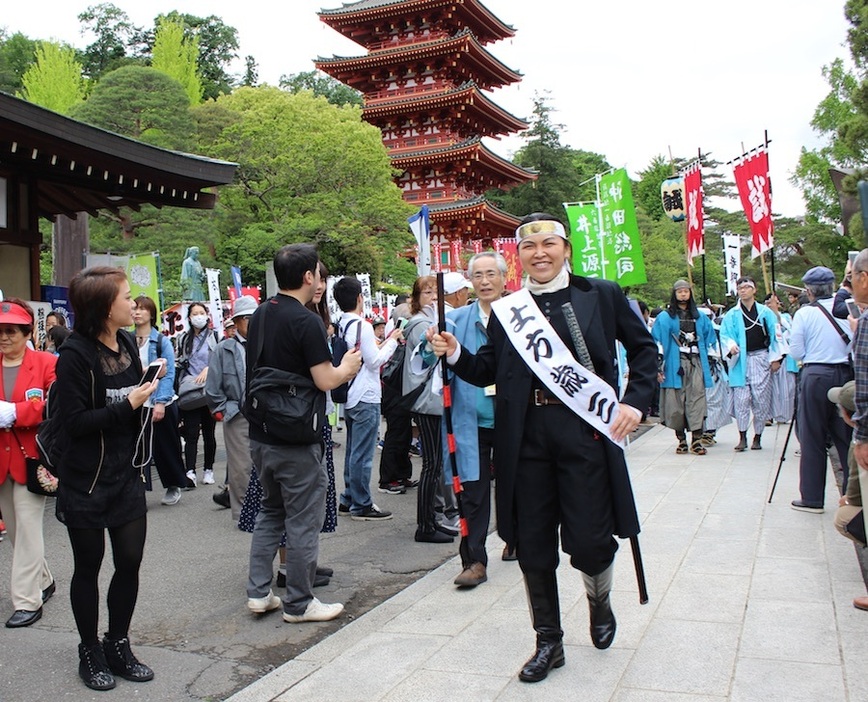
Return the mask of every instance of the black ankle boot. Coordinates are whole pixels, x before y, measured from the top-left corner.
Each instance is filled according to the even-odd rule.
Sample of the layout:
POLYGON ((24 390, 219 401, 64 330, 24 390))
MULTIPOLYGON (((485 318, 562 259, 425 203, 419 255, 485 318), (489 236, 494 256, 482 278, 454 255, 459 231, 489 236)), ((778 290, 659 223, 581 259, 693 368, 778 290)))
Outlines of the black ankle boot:
POLYGON ((738 444, 733 449, 738 452, 744 452, 747 448, 747 432, 740 432, 740 440, 738 444))
POLYGON ((537 682, 545 679, 552 668, 562 667, 565 663, 565 658, 562 640, 550 641, 543 640, 541 635, 537 635, 537 650, 525 664, 519 674, 519 679, 525 682, 537 682))
POLYGON ((103 640, 103 648, 110 670, 116 675, 129 681, 138 682, 150 681, 155 677, 152 669, 138 661, 131 650, 129 641, 126 637, 119 640, 111 640, 106 636, 103 640))
POLYGON ((112 689, 116 687, 116 682, 107 662, 103 649, 100 643, 89 645, 82 643, 78 646, 80 662, 79 667, 79 675, 87 687, 94 690, 103 691, 112 689))
POLYGON ((761 445, 761 434, 755 434, 752 441, 751 450, 761 450, 762 446, 761 445))
POLYGON ((590 619, 590 634, 594 646, 599 649, 607 649, 613 643, 616 630, 616 620, 611 608, 610 599, 614 566, 610 565, 603 573, 595 576, 589 576, 583 573, 588 598, 590 619))
POLYGON ((519 674, 519 679, 525 682, 537 682, 545 679, 551 669, 563 666, 565 661, 562 639, 563 633, 560 627, 560 616, 557 584, 555 572, 543 572, 531 571, 524 574, 525 583, 535 631, 537 632, 536 649, 533 655, 525 664, 519 674))

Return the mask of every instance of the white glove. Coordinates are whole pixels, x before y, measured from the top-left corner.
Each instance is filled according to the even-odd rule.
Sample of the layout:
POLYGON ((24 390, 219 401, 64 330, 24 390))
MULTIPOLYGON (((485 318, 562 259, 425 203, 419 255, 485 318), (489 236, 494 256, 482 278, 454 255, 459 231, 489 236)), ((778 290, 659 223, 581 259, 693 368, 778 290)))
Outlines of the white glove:
POLYGON ((14 423, 17 416, 15 403, 0 401, 0 428, 10 428, 14 423))

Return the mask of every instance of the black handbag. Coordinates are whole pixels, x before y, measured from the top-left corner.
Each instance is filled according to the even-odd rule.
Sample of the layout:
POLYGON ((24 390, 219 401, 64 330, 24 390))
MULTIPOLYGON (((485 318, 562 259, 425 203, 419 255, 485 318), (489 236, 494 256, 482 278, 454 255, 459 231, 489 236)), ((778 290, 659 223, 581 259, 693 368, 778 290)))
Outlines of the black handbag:
POLYGON ((16 432, 12 429, 13 434, 25 459, 26 469, 26 486, 29 492, 41 496, 52 497, 56 496, 58 485, 58 480, 44 464, 39 458, 29 456, 17 436, 16 432))
POLYGON ((844 526, 845 530, 862 545, 866 545, 866 535, 864 517, 864 508, 844 526))
POLYGON ((269 305, 262 312, 262 328, 258 336, 252 365, 248 369, 247 385, 242 413, 249 423, 257 427, 265 434, 289 445, 309 445, 321 442, 325 416, 325 393, 317 388, 312 379, 295 373, 259 364, 264 344, 265 332, 265 322, 269 305))

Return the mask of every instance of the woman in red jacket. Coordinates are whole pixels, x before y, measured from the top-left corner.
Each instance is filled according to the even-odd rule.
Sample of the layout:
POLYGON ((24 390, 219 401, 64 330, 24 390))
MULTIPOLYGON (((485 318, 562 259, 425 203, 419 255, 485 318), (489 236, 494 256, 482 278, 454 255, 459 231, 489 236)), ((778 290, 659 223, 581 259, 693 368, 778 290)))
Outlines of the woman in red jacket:
POLYGON ((40 619, 43 605, 54 593, 55 585, 44 556, 43 519, 46 498, 29 492, 26 486, 25 452, 30 457, 38 456, 35 440, 36 428, 42 419, 48 388, 55 378, 56 356, 26 347, 34 326, 34 314, 27 304, 12 297, 0 302, 0 362, 2 366, 0 377, 0 508, 5 520, 13 548, 10 592, 15 611, 6 622, 6 628, 26 627, 40 619))

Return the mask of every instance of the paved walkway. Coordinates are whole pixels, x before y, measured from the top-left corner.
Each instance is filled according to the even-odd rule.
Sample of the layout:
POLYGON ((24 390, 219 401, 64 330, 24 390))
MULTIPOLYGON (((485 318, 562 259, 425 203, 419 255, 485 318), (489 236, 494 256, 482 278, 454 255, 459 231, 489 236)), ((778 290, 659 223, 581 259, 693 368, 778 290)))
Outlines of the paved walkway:
POLYGON ((513 700, 650 702, 763 701, 868 701, 868 667, 865 663, 868 614, 852 608, 852 598, 866 593, 853 545, 836 532, 831 521, 838 495, 830 479, 824 516, 797 512, 788 505, 797 494, 798 464, 793 436, 773 503, 766 503, 788 427, 767 428, 762 451, 733 452, 737 431, 732 424, 720 432, 720 442, 704 457, 675 455, 673 434, 658 425, 631 446, 629 461, 643 528, 641 540, 651 602, 640 607, 628 544, 624 541, 617 562, 613 602, 618 621, 617 638, 609 651, 596 651, 589 640, 586 603, 579 574, 562 558, 559 575, 567 664, 539 684, 520 683, 515 675, 533 650, 533 638, 519 568, 498 558, 503 543, 491 536, 489 581, 476 589, 458 592, 451 581, 460 570, 456 558, 232 697, 232 702, 351 700, 365 701, 513 700))

